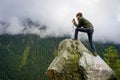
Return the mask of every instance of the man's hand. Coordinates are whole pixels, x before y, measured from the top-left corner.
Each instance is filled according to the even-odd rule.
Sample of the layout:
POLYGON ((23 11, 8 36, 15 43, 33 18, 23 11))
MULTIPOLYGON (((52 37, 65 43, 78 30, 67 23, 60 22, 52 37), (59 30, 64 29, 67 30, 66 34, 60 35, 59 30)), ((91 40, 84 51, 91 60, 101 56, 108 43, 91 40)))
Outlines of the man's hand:
POLYGON ((77 24, 74 18, 73 17, 72 23, 76 26, 77 26, 77 24))
POLYGON ((72 22, 73 24, 76 23, 75 19, 73 18, 72 22))

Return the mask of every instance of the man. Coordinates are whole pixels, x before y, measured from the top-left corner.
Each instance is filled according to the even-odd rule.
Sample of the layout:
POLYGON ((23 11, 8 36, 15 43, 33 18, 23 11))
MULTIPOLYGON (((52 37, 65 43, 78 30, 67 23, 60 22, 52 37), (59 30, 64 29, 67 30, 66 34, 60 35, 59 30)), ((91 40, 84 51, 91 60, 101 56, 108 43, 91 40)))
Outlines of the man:
POLYGON ((76 27, 74 36, 74 40, 77 40, 78 38, 78 34, 79 30, 80 32, 84 32, 87 33, 89 42, 90 44, 90 46, 92 50, 93 55, 96 56, 97 56, 96 49, 94 44, 92 40, 94 29, 92 23, 83 17, 82 12, 81 14, 80 12, 76 14, 76 17, 78 21, 78 25, 75 20, 74 18, 72 21, 72 22, 76 27))

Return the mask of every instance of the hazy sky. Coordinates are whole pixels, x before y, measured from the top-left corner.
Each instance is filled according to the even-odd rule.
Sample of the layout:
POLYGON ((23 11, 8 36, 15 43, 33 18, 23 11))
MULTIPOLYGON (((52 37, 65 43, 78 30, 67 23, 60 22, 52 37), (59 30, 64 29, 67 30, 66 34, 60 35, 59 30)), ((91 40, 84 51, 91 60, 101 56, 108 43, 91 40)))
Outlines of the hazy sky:
MULTIPOLYGON (((72 26, 73 26, 71 22, 72 18, 74 18, 77 12, 82 12, 84 17, 91 21, 93 24, 95 28, 94 36, 94 40, 99 41, 105 41, 103 42, 109 41, 113 41, 117 43, 120 43, 120 0, 0 0, 0 21, 4 21, 9 23, 10 25, 7 27, 0 24, 0 34, 21 34, 23 29, 24 29, 24 26, 21 25, 21 19, 28 18, 28 17, 34 20, 39 22, 43 25, 45 25, 49 28, 41 35, 43 36, 56 36, 71 35, 73 34, 72 30, 72 26)), ((41 33, 38 28, 33 27, 29 28, 28 27, 27 33, 32 33, 40 35, 42 34, 41 33)), ((82 34, 83 36, 87 37, 87 36, 82 34)), ((80 36, 81 33, 79 33, 80 36)))

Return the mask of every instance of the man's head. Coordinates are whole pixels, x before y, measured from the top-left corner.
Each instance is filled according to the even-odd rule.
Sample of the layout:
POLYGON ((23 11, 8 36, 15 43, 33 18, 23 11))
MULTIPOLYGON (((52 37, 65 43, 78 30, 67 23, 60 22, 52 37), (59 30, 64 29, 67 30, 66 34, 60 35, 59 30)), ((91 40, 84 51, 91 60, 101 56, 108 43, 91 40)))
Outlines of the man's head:
POLYGON ((82 13, 80 12, 76 14, 76 18, 79 19, 81 17, 83 17, 82 13))

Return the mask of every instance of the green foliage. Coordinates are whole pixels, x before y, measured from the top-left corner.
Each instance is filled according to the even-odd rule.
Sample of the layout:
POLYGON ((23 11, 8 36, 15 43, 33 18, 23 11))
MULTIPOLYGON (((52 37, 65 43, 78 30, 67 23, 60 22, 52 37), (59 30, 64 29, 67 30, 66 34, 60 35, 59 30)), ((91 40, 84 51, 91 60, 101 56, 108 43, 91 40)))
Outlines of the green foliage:
MULTIPOLYGON (((38 37, 40 36, 32 35, 13 35, 15 36, 9 35, 1 35, 0 38, 0 80, 47 80, 45 73, 49 65, 52 61, 57 52, 58 43, 67 37, 59 38, 49 38, 51 37, 43 38, 38 37)), ((96 43, 97 51, 101 53, 102 53, 103 49, 110 45, 107 44, 104 44, 104 47, 103 44, 96 43)), ((117 46, 120 52, 120 45, 117 46)), ((115 61, 118 63, 119 63, 119 60, 115 61)), ((116 66, 118 66, 119 67, 117 63, 116 66)))
POLYGON ((0 80, 47 80, 45 73, 49 65, 54 58, 54 53, 53 55, 54 50, 56 50, 58 45, 60 41, 64 39, 65 38, 48 38, 50 37, 44 38, 40 38, 39 36, 31 35, 13 35, 15 36, 7 35, 4 35, 0 36, 0 80))
POLYGON ((106 50, 105 48, 104 58, 107 63, 115 72, 119 78, 120 80, 120 61, 118 52, 116 48, 112 46, 109 46, 106 50))
POLYGON ((29 52, 30 47, 31 46, 27 45, 24 51, 23 56, 22 63, 21 61, 20 68, 22 68, 25 64, 26 66, 27 59, 29 52))

